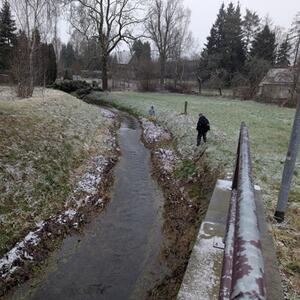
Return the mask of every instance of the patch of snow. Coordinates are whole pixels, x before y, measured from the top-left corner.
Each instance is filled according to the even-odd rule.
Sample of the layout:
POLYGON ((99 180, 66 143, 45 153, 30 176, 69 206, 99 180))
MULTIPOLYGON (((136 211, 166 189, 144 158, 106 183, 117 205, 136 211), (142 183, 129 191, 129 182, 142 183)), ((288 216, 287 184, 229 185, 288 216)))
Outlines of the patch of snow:
POLYGON ((260 186, 258 185, 254 185, 254 189, 257 191, 261 191, 262 190, 260 186))
POLYGON ((64 215, 70 219, 70 220, 74 219, 75 215, 76 217, 77 211, 71 208, 69 209, 66 211, 65 211, 64 215))
POLYGON ((164 170, 168 172, 172 172, 174 170, 176 163, 176 162, 178 159, 178 158, 174 152, 174 151, 167 149, 159 148, 157 152, 156 150, 156 153, 159 157, 162 164, 163 165, 161 165, 164 170))
POLYGON ((28 252, 26 249, 26 245, 31 245, 36 246, 40 242, 40 238, 39 238, 37 233, 43 228, 40 227, 31 233, 30 231, 22 241, 17 243, 10 251, 5 254, 3 258, 0 259, 0 274, 1 278, 6 278, 9 274, 13 274, 18 268, 17 266, 14 266, 15 263, 23 259, 32 260, 33 258, 28 252))
POLYGON ((101 108, 101 113, 103 117, 111 119, 115 118, 116 115, 112 112, 109 110, 101 108))
POLYGON ((103 204, 103 200, 104 199, 100 198, 96 201, 95 205, 98 206, 99 206, 103 204))
POLYGON ((40 240, 36 232, 31 232, 28 234, 27 235, 24 240, 27 243, 29 243, 35 246, 39 243, 40 240))
POLYGON ((232 181, 226 180, 218 180, 216 186, 218 189, 226 191, 227 189, 227 191, 231 191, 232 187, 232 181))
POLYGON ((97 193, 99 183, 100 183, 103 177, 104 170, 108 163, 108 159, 103 156, 98 156, 93 158, 91 166, 89 168, 83 176, 76 185, 75 189, 75 193, 78 192, 84 192, 88 194, 93 194, 97 193))
POLYGON ((147 143, 155 143, 160 141, 167 140, 171 139, 170 134, 163 128, 154 124, 154 123, 144 118, 141 118, 142 125, 143 129, 144 137, 147 143))

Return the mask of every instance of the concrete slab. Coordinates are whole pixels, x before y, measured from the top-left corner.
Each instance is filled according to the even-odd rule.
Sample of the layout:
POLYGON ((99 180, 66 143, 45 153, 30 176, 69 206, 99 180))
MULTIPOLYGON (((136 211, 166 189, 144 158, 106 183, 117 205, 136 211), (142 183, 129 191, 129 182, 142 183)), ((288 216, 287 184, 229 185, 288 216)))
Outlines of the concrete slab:
MULTIPOLYGON (((231 193, 231 181, 225 180, 218 180, 205 219, 202 224, 184 277, 182 285, 177 298, 179 300, 199 300, 218 299, 223 256, 222 242, 225 235, 227 218, 231 193)), ((258 213, 259 227, 261 234, 262 249, 264 258, 267 290, 267 299, 274 300, 280 300, 284 299, 280 277, 278 269, 276 254, 274 248, 272 236, 270 232, 270 227, 266 221, 261 194, 261 190, 259 186, 255 186, 256 204, 258 213)))
POLYGON ((217 299, 218 297, 223 255, 223 250, 216 246, 217 241, 222 243, 226 228, 227 216, 229 207, 229 203, 231 192, 231 181, 218 180, 212 197, 210 203, 205 219, 202 224, 196 241, 194 246, 181 288, 177 298, 179 300, 198 300, 217 299))

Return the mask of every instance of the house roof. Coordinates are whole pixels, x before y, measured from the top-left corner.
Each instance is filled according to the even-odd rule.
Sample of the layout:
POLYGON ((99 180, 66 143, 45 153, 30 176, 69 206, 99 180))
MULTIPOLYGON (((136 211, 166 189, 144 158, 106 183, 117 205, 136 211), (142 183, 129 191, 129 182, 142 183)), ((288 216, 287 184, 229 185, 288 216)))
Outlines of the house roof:
POLYGON ((267 85, 289 85, 293 84, 294 77, 293 76, 293 69, 291 68, 271 68, 261 82, 260 85, 260 86, 267 85))

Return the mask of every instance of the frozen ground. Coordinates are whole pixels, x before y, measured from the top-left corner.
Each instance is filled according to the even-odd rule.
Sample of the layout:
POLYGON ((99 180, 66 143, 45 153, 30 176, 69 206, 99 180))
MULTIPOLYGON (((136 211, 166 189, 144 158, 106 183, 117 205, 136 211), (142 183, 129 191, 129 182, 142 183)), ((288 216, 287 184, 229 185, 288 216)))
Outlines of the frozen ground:
POLYGON ((9 250, 22 238, 40 222, 65 211, 70 219, 72 212, 68 207, 77 207, 89 194, 93 194, 103 175, 102 172, 116 145, 112 131, 114 126, 114 120, 112 114, 94 106, 88 105, 73 97, 59 91, 47 90, 43 93, 39 89, 31 99, 16 99, 13 95, 10 88, 0 87, 0 189, 1 193, 0 206, 0 256, 9 250))
MULTIPOLYGON (((250 101, 242 101, 211 97, 202 97, 173 94, 145 93, 126 92, 126 93, 117 92, 109 95, 106 100, 113 101, 116 105, 130 109, 142 115, 146 116, 151 105, 156 109, 158 122, 168 128, 176 140, 178 150, 184 158, 190 158, 194 155, 195 147, 197 114, 202 111, 211 122, 211 130, 208 136, 208 150, 210 164, 212 168, 222 167, 227 174, 231 173, 234 166, 235 157, 240 125, 244 120, 249 128, 251 152, 255 184, 260 185, 263 191, 265 205, 269 216, 273 215, 276 203, 284 161, 287 150, 295 109, 282 108, 250 101), (185 100, 189 103, 187 116, 182 114, 185 100)), ((283 276, 286 280, 290 293, 290 298, 298 297, 300 290, 300 241, 299 237, 300 225, 300 175, 298 162, 296 170, 292 189, 289 200, 290 206, 287 215, 287 221, 281 226, 273 226, 273 232, 277 246, 277 252, 283 276), (291 295, 295 292, 295 296, 291 295)))

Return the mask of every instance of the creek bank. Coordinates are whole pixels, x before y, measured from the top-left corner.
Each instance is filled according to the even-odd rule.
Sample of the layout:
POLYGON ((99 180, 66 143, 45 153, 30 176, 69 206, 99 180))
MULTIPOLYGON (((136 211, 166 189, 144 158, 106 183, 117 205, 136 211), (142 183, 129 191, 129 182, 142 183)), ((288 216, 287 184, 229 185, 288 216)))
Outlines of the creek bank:
POLYGON ((173 137, 171 132, 157 122, 153 123, 146 118, 140 116, 139 112, 133 108, 115 104, 111 101, 106 100, 98 93, 93 93, 84 99, 84 102, 113 107, 133 115, 139 119, 143 129, 142 140, 146 147, 150 149, 153 169, 153 176, 157 180, 160 187, 162 187, 165 198, 163 218, 163 237, 164 241, 161 249, 160 258, 167 266, 169 271, 154 287, 148 290, 146 299, 159 299, 163 300, 168 299, 176 299, 179 290, 183 279, 184 275, 201 223, 205 216, 215 184, 218 178, 222 177, 220 170, 216 168, 212 170, 209 165, 205 149, 201 147, 195 151, 194 156, 189 159, 184 158, 182 153, 176 150, 179 142, 173 137))
POLYGON ((118 159, 117 142, 115 132, 119 124, 114 113, 103 109, 99 112, 112 124, 109 130, 106 134, 107 144, 110 150, 104 154, 100 154, 92 147, 89 149, 90 157, 86 160, 82 162, 81 167, 75 170, 71 180, 74 182, 74 188, 72 194, 66 201, 64 211, 53 216, 46 220, 41 221, 36 224, 36 228, 31 231, 0 259, 0 296, 2 296, 15 286, 25 281, 31 277, 34 272, 35 268, 42 264, 48 256, 57 246, 63 239, 66 235, 72 232, 81 230, 82 225, 90 221, 91 215, 102 211, 109 200, 107 193, 113 182, 113 176, 112 171, 118 159))
POLYGON ((164 196, 161 190, 151 175, 151 154, 141 141, 141 127, 136 119, 125 113, 118 112, 121 123, 118 140, 120 149, 122 154, 114 171, 114 185, 111 190, 111 200, 102 214, 96 217, 84 227, 83 233, 75 233, 65 238, 61 246, 51 255, 47 265, 36 279, 28 282, 14 293, 10 299, 62 299, 66 300, 87 299, 146 299, 148 291, 170 271, 160 259, 160 250, 164 241, 162 236, 164 196))
POLYGON ((161 251, 161 257, 171 271, 148 292, 147 299, 176 299, 189 259, 199 228, 207 210, 212 192, 217 178, 220 174, 211 171, 205 160, 205 154, 201 151, 196 154, 193 161, 185 161, 176 150, 172 136, 169 132, 162 127, 144 118, 140 119, 143 129, 143 135, 142 139, 145 144, 151 151, 151 158, 154 170, 153 174, 162 188, 165 196, 163 233, 164 237, 164 245, 161 251))

